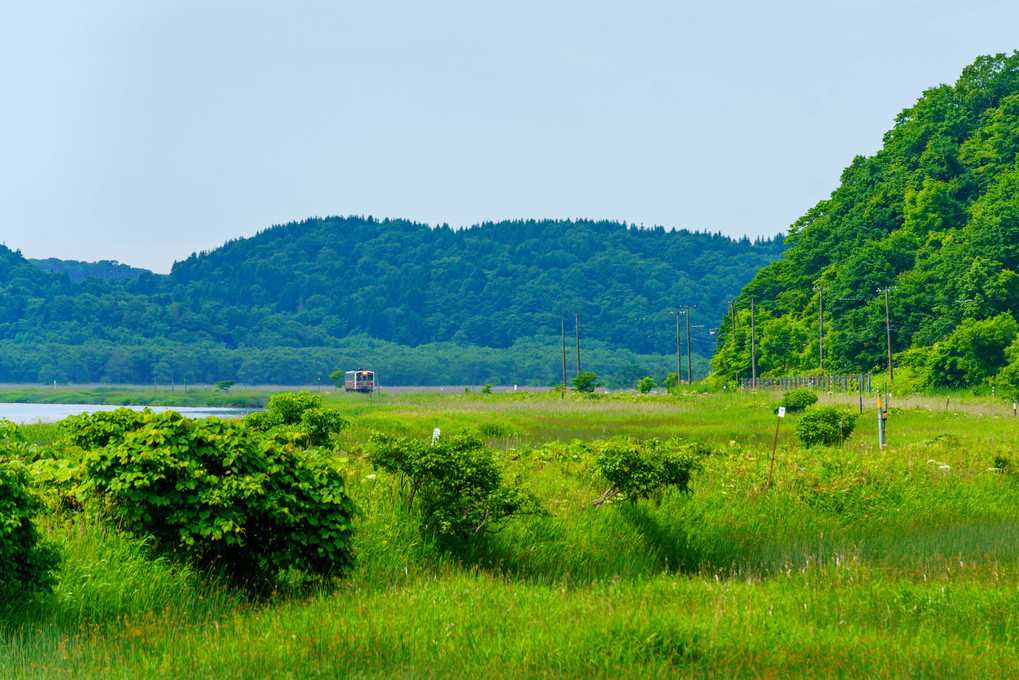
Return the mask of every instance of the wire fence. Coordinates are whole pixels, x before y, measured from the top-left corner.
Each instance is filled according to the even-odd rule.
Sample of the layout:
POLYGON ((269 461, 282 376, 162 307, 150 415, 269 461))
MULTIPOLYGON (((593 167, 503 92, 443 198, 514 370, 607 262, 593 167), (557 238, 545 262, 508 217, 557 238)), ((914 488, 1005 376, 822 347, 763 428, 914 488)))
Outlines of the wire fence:
POLYGON ((749 378, 742 378, 739 382, 741 389, 790 389, 803 388, 850 392, 865 392, 871 395, 872 387, 872 379, 870 374, 858 374, 856 375, 831 375, 809 376, 773 377, 759 377, 755 381, 749 378))

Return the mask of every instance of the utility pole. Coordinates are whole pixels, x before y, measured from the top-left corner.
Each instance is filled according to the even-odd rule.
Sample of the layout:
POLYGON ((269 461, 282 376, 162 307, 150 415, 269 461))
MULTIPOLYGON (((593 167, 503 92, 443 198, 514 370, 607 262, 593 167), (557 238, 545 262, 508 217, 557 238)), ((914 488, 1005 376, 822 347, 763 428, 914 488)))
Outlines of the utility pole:
POLYGON ((890 322, 889 299, 890 286, 882 289, 878 289, 878 292, 884 292, 886 313, 886 332, 889 374, 889 384, 893 383, 894 378, 893 374, 892 353, 890 338, 890 322))
POLYGON ((752 388, 756 390, 756 365, 755 332, 755 315, 754 298, 751 296, 751 358, 752 380, 752 388))
POLYGON ((688 376, 688 384, 692 385, 692 378, 691 361, 692 351, 690 337, 690 316, 689 312, 690 306, 685 306, 687 340, 688 376))
POLYGON ((813 289, 819 292, 819 368, 821 373, 823 374, 823 339, 824 335, 823 326, 823 293, 824 287, 820 286, 815 286, 813 289))
POLYGON ((579 375, 581 371, 580 351, 579 332, 579 314, 575 314, 576 342, 577 375, 579 375))

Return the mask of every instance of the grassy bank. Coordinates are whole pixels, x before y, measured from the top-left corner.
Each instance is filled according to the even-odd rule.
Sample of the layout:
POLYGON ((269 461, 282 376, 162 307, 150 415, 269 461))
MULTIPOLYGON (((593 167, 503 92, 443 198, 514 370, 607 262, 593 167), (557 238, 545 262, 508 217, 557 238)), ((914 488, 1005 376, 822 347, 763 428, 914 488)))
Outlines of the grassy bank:
MULTIPOLYGON (((669 397, 616 396, 559 400, 539 394, 477 395, 330 396, 327 402, 353 423, 338 443, 351 493, 365 512, 357 526, 357 568, 347 579, 312 591, 286 588, 258 602, 172 561, 151 559, 143 543, 123 537, 82 513, 50 512, 41 525, 66 554, 55 592, 32 602, 5 605, 0 677, 165 678, 242 677, 1014 677, 1019 671, 1019 435, 1013 418, 990 403, 973 413, 897 406, 889 416, 889 448, 878 451, 873 403, 842 448, 803 450, 792 435, 797 415, 781 422, 773 487, 767 488, 777 394, 697 394, 669 397), (446 435, 464 427, 476 428, 496 451, 507 475, 540 496, 550 515, 519 518, 481 541, 445 548, 417 530, 415 514, 406 511, 401 480, 369 467, 360 451, 371 430, 428 438, 436 426, 446 435), (694 477, 691 494, 667 493, 658 500, 590 505, 606 486, 594 467, 589 443, 614 434, 697 437, 716 450, 694 477)), ((44 439, 46 426, 35 426, 31 436, 44 439)))
POLYGON ((83 404, 157 406, 208 406, 250 408, 261 408, 267 404, 273 393, 265 390, 242 390, 232 389, 227 391, 211 388, 196 388, 182 389, 129 387, 47 388, 15 386, 8 385, 0 388, 0 403, 83 404))

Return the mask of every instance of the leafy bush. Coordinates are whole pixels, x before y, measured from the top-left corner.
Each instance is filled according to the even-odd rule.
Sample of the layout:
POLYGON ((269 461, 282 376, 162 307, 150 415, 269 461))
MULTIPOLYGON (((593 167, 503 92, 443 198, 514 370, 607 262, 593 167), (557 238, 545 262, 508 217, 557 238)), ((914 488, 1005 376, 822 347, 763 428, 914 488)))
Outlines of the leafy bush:
POLYGON ((583 393, 590 393, 595 391, 596 388, 605 384, 599 381, 599 377, 594 372, 588 371, 582 371, 577 374, 577 376, 570 381, 576 390, 583 393))
POLYGON ((59 563, 59 555, 51 545, 42 541, 33 521, 40 506, 39 500, 30 489, 27 470, 20 461, 10 460, 6 457, 9 453, 9 440, 24 442, 17 427, 5 419, 0 421, 0 430, 4 434, 0 443, 0 594, 7 596, 22 592, 34 592, 48 590, 53 584, 52 571, 59 563))
POLYGON ((802 411, 808 407, 814 405, 818 401, 818 397, 816 393, 809 389, 801 388, 784 393, 783 398, 778 405, 783 407, 789 412, 795 412, 802 411))
POLYGON ((53 449, 45 449, 51 456, 41 457, 26 465, 34 487, 39 494, 40 499, 47 508, 54 510, 80 510, 85 493, 82 488, 86 480, 84 468, 80 460, 73 458, 52 458, 53 449))
POLYGON ((669 372, 663 384, 663 386, 670 390, 671 390, 679 384, 679 375, 675 372, 669 372))
POLYGON ((673 439, 664 442, 654 439, 639 441, 629 438, 614 438, 605 441, 599 445, 596 460, 596 467, 611 485, 594 504, 599 504, 620 493, 630 501, 649 497, 669 487, 674 487, 681 491, 687 491, 692 473, 699 468, 699 459, 708 452, 699 442, 673 439))
POLYGON ((998 390, 1002 397, 1012 402, 1019 401, 1019 340, 1016 340, 1006 351, 1006 356, 1010 362, 1000 370, 993 380, 992 383, 998 390))
POLYGON ((638 391, 642 394, 646 394, 656 387, 654 379, 648 376, 649 377, 645 377, 638 381, 637 386, 638 391))
POLYGON ((804 446, 811 447, 817 444, 828 446, 839 446, 853 433, 857 419, 857 415, 847 410, 838 408, 834 406, 818 406, 814 405, 806 408, 804 413, 796 427, 795 434, 804 446))
POLYGON ((123 526, 132 533, 152 535, 159 549, 179 551, 200 564, 221 566, 229 576, 253 586, 262 581, 271 581, 280 570, 293 567, 317 575, 342 573, 351 566, 351 521, 357 510, 345 493, 341 474, 328 460, 281 445, 240 423, 213 418, 190 420, 172 412, 158 414, 146 413, 140 426, 102 447, 93 448, 85 458, 89 482, 104 497, 123 526))
POLYGON ((439 442, 433 446, 421 441, 375 434, 370 438, 367 448, 368 459, 376 467, 405 475, 410 484, 407 502, 410 508, 419 497, 422 526, 437 535, 452 538, 467 538, 491 530, 494 523, 514 515, 541 513, 540 505, 536 498, 518 488, 505 485, 493 454, 474 433, 460 433, 439 442))
POLYGON ((569 443, 559 440, 548 441, 541 447, 532 452, 540 460, 562 462, 567 461, 574 462, 578 462, 585 459, 591 455, 591 449, 589 444, 579 439, 573 439, 569 443))
POLYGON ((38 457, 48 455, 46 449, 28 441, 18 425, 4 418, 0 418, 0 457, 16 459, 25 464, 35 461, 38 457))
POLYGON ((503 437, 510 436, 514 431, 511 425, 501 421, 489 421, 477 424, 477 430, 480 435, 487 437, 503 437))
POLYGON ((64 431, 66 442, 86 450, 105 447, 112 441, 121 438, 125 433, 142 427, 152 415, 151 408, 140 411, 124 408, 119 408, 112 411, 100 411, 90 414, 72 415, 59 422, 59 427, 64 431))
POLYGON ((284 393, 273 395, 265 411, 246 415, 245 422, 254 429, 265 432, 275 439, 293 442, 301 446, 322 446, 328 444, 332 436, 346 427, 348 423, 337 411, 321 408, 321 397, 304 391, 297 393, 284 393))
POLYGON ((1012 461, 1010 456, 999 454, 993 457, 993 469, 1004 474, 1009 474, 1012 470, 1012 461))

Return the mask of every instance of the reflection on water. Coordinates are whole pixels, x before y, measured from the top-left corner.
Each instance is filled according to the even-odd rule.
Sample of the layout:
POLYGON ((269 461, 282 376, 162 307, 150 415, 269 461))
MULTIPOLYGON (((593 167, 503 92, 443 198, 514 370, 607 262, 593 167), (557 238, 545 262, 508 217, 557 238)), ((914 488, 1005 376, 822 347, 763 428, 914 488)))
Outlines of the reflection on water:
POLYGON ((201 407, 125 406, 86 404, 46 404, 0 403, 0 417, 19 424, 26 424, 44 422, 56 422, 72 415, 102 411, 112 411, 118 408, 128 408, 134 410, 149 408, 156 413, 171 410, 176 411, 190 418, 201 418, 213 415, 222 418, 235 418, 244 416, 260 409, 201 407))

